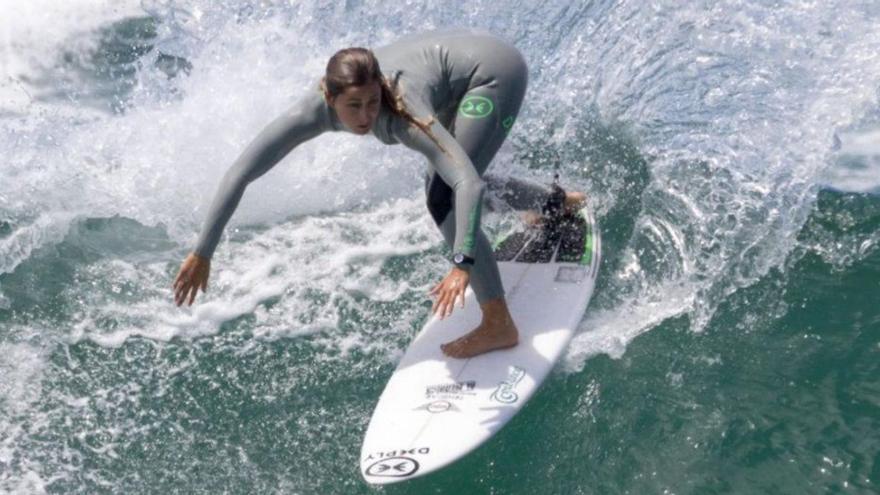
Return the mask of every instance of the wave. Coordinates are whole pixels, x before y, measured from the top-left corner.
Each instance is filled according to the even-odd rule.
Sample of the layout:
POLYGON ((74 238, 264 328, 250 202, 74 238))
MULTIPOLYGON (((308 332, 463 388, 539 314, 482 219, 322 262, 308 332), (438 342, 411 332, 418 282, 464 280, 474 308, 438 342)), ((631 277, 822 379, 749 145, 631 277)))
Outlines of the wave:
MULTIPOLYGON (((585 319, 583 330, 607 332, 623 344, 667 318, 684 315, 693 331, 703 330, 724 298, 758 280, 798 251, 798 236, 814 207, 821 177, 833 159, 835 135, 876 107, 876 82, 880 68, 863 62, 880 44, 874 25, 878 12, 872 4, 830 3, 814 7, 671 3, 650 8, 605 1, 578 6, 565 2, 495 4, 471 1, 463 13, 436 13, 429 4, 336 6, 305 2, 294 5, 195 1, 145 1, 112 21, 106 12, 64 26, 61 36, 86 42, 28 48, 18 62, 19 72, 35 74, 59 61, 59 77, 46 79, 43 93, 36 77, 17 81, 38 100, 24 107, 24 117, 0 132, 0 142, 13 153, 0 188, 0 209, 11 233, 1 246, 5 273, 13 272, 39 246, 56 243, 73 218, 125 217, 146 226, 161 225, 181 250, 191 242, 222 172, 258 129, 300 93, 312 89, 328 55, 341 45, 378 45, 406 33, 478 19, 481 26, 502 33, 522 49, 531 65, 527 105, 495 167, 509 173, 547 179, 557 169, 568 187, 586 190, 607 234, 605 263, 591 314, 605 316, 585 319), (78 97, 106 103, 82 106, 78 97)), ((371 210, 384 201, 419 200, 422 160, 397 150, 340 136, 324 136, 298 149, 264 179, 252 185, 230 229, 275 226, 292 216, 371 210)), ((584 334, 573 342, 573 355, 595 347, 584 334)))

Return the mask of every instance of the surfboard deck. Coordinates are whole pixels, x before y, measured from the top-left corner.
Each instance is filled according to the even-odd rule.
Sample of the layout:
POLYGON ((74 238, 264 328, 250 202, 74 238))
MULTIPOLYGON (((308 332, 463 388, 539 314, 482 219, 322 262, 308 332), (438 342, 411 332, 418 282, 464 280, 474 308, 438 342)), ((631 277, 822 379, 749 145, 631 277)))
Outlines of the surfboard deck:
POLYGON ((481 316, 478 304, 471 289, 466 292, 465 309, 457 307, 451 316, 443 320, 432 316, 408 348, 388 382, 374 410, 361 450, 361 471, 367 483, 386 484, 414 478, 437 470, 463 457, 494 435, 520 410, 544 380, 571 339, 585 311, 593 290, 600 260, 600 235, 594 219, 587 208, 551 229, 528 229, 506 238, 494 248, 510 311, 519 330, 519 344, 513 348, 494 351, 468 359, 457 359, 444 356, 439 346, 467 333, 479 324, 481 316))

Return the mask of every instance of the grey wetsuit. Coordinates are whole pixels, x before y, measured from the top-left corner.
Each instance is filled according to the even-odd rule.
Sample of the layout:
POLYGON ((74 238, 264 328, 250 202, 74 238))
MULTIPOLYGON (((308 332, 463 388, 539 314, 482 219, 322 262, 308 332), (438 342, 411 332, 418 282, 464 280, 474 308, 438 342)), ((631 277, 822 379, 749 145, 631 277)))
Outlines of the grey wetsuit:
MULTIPOLYGON (((384 75, 398 84, 408 111, 422 121, 434 120, 430 127, 433 138, 383 106, 370 132, 385 144, 402 144, 423 154, 430 163, 427 179, 428 208, 453 251, 476 259, 471 271, 471 284, 480 303, 502 296, 503 290, 491 247, 480 227, 481 206, 486 183, 515 208, 538 208, 550 192, 547 187, 522 181, 483 180, 486 169, 503 142, 519 111, 527 85, 527 68, 522 56, 512 45, 485 32, 472 30, 432 32, 406 37, 390 45, 373 49, 384 75)), ((247 184, 266 172, 299 144, 327 131, 347 131, 332 108, 324 102, 322 94, 317 90, 308 94, 260 133, 226 173, 210 208, 195 250, 197 254, 210 258, 225 226, 241 198, 247 184)))

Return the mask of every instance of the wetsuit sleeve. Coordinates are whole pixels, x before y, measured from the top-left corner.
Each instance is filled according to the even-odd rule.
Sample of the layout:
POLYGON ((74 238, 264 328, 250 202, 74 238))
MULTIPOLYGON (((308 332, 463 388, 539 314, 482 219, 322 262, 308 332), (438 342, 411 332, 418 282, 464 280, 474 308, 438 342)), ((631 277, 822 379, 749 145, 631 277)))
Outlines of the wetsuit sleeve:
POLYGON ((321 134, 331 127, 327 114, 327 107, 320 95, 309 94, 268 125, 247 147, 225 174, 212 201, 194 251, 197 254, 206 258, 211 258, 224 228, 240 201, 248 184, 268 171, 293 149, 300 144, 321 134))
POLYGON ((467 154, 451 134, 436 120, 436 119, 429 127, 436 141, 419 128, 406 122, 395 126, 395 135, 402 144, 423 154, 430 162, 433 169, 454 192, 455 236, 453 251, 474 258, 475 240, 480 227, 482 198, 484 193, 485 185, 467 154))

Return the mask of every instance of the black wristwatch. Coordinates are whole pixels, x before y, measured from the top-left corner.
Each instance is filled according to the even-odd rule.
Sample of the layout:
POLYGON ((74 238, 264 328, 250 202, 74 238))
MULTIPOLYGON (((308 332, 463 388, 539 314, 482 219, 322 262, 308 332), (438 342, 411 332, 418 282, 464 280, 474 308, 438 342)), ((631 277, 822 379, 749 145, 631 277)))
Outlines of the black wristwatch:
POLYGON ((452 261, 456 267, 463 269, 467 269, 467 267, 473 266, 475 261, 474 258, 467 256, 462 253, 457 253, 453 255, 452 261))

